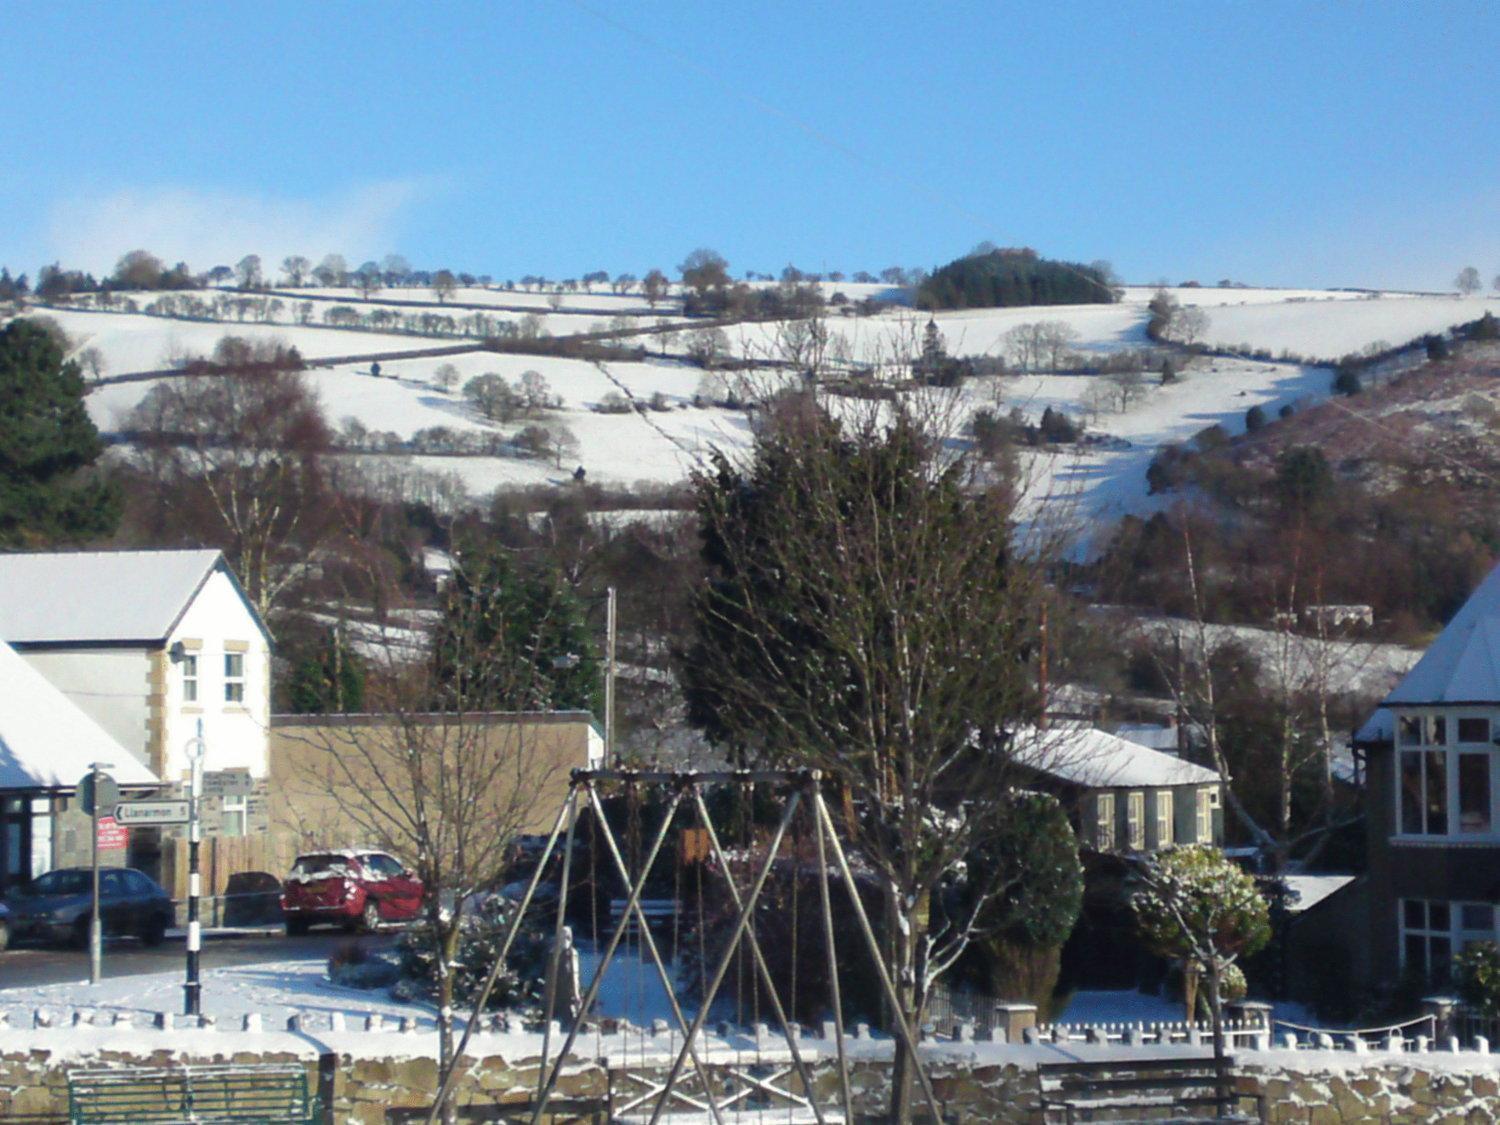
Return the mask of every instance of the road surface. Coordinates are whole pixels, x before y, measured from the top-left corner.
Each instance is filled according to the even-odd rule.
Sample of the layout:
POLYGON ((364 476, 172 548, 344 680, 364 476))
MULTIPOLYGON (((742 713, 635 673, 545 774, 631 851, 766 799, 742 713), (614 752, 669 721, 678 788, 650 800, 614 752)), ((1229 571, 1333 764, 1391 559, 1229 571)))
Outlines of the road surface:
MULTIPOLYGON (((316 930, 306 936, 290 937, 279 934, 221 936, 205 935, 200 963, 204 969, 287 960, 325 960, 337 947, 351 940, 351 935, 337 930, 316 930)), ((88 980, 88 952, 74 949, 28 945, 14 946, 0 954, 0 1001, 5 989, 88 980)), ((107 941, 101 963, 105 979, 185 969, 185 945, 180 937, 150 949, 129 938, 107 941)), ((395 935, 359 936, 366 948, 394 942, 395 935)))

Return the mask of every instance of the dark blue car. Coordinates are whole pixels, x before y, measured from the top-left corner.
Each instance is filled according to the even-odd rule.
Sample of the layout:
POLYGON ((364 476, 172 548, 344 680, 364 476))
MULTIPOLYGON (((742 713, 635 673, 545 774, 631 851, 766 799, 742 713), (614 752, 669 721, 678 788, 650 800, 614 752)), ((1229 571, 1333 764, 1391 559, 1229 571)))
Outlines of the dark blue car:
MULTIPOLYGON (((3 905, 9 909, 10 938, 70 943, 87 947, 91 910, 91 871, 87 868, 65 868, 46 873, 26 887, 9 892, 3 905)), ((161 886, 139 871, 125 868, 106 868, 100 871, 100 910, 104 936, 133 936, 150 945, 160 944, 174 920, 173 904, 161 886)))

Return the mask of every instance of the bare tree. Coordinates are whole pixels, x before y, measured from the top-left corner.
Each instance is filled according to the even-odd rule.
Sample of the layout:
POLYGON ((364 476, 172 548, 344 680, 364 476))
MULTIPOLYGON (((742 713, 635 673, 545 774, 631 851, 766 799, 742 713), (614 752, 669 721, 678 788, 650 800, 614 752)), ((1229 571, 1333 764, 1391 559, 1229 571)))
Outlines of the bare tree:
MULTIPOLYGON (((503 882, 517 835, 536 828, 538 794, 562 791, 558 781, 570 764, 544 743, 544 729, 517 716, 497 717, 488 711, 495 696, 522 699, 532 693, 537 661, 533 652, 514 650, 512 645, 533 643, 538 631, 517 643, 518 631, 498 633, 480 616, 490 607, 479 598, 448 604, 440 652, 431 657, 400 628, 382 629, 364 644, 371 652, 365 707, 382 719, 378 725, 330 722, 292 729, 304 744, 288 784, 373 843, 406 861, 423 883, 423 916, 435 971, 440 1087, 456 1065, 454 1025, 454 965, 473 896, 503 882)), ((437 1110, 445 1121, 455 1120, 452 1095, 437 1110)))
POLYGON ((347 281, 349 270, 346 262, 342 255, 332 253, 325 256, 319 264, 312 272, 316 280, 325 287, 336 287, 344 285, 347 281))
POLYGON ((242 258, 235 266, 235 271, 239 286, 245 289, 253 289, 261 287, 263 280, 261 259, 258 255, 250 254, 242 258))
POLYGON ((1108 389, 1109 398, 1117 412, 1124 413, 1137 401, 1146 394, 1149 386, 1146 377, 1140 370, 1127 370, 1113 371, 1098 377, 1102 381, 1100 386, 1108 389))
POLYGON ((1470 296, 1477 292, 1482 286, 1481 276, 1477 268, 1473 266, 1466 266, 1459 273, 1455 279, 1454 286, 1463 296, 1470 296))
POLYGON ((448 269, 440 269, 432 276, 431 287, 440 304, 444 303, 453 296, 458 287, 457 277, 448 269))
POLYGON ((323 458, 331 445, 331 434, 314 391, 304 382, 296 350, 225 337, 211 361, 190 361, 186 375, 157 383, 132 413, 129 423, 149 471, 179 519, 198 518, 200 534, 221 547, 257 610, 267 618, 290 586, 308 571, 319 536, 325 486, 323 458))
POLYGON ((433 382, 446 392, 451 394, 458 384, 461 377, 457 366, 450 362, 441 364, 435 371, 433 377, 433 382))
POLYGON ((1201 307, 1189 305, 1179 308, 1172 319, 1172 332, 1181 343, 1191 346, 1205 337, 1210 325, 1210 317, 1201 307))
POLYGON ((98 382, 104 375, 107 369, 107 363, 100 349, 94 346, 89 346, 78 353, 77 359, 80 364, 89 374, 93 381, 98 382))
POLYGON ((669 289, 669 280, 660 269, 652 268, 645 276, 641 284, 641 290, 647 301, 649 307, 654 309, 657 303, 666 297, 669 289))
POLYGON ((281 267, 288 280, 289 285, 293 287, 302 287, 311 269, 311 263, 306 257, 299 255, 293 255, 284 258, 281 267))
POLYGON ((354 285, 364 298, 368 299, 382 288, 383 284, 382 274, 375 262, 366 262, 353 276, 354 285))

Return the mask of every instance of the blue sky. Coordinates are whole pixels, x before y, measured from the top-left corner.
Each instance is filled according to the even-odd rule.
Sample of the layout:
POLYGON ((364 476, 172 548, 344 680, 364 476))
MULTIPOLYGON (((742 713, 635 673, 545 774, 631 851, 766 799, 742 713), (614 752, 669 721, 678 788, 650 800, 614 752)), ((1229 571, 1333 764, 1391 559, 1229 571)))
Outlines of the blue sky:
POLYGON ((12 8, 0 45, 8 142, 0 180, 0 263, 29 271, 53 258, 99 271, 136 245, 200 269, 247 254, 344 253, 353 263, 396 250, 416 264, 508 277, 670 269, 697 245, 717 247, 737 270, 854 270, 942 263, 985 239, 1079 260, 1110 259, 1129 281, 1231 278, 1261 284, 1445 287, 1464 264, 1500 274, 1500 131, 1494 61, 1500 6, 1486 4, 1074 3, 637 3, 492 1, 485 3, 72 3, 12 8))

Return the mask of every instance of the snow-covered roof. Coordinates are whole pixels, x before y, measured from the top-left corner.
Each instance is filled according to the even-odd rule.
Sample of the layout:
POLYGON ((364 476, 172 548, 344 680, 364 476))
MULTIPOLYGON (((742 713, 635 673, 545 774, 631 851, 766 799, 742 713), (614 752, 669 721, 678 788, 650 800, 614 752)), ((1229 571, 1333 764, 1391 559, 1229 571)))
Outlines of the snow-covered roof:
POLYGON ((1286 906, 1290 912, 1298 913, 1311 908, 1354 881, 1355 876, 1350 874, 1290 874, 1281 877, 1289 890, 1295 892, 1295 899, 1286 906))
POLYGON ((1420 659, 1382 703, 1384 707, 1418 704, 1500 703, 1500 566, 1496 566, 1481 583, 1420 659))
POLYGON ((71 789, 96 761, 111 763, 110 774, 122 784, 157 784, 160 780, 8 645, 0 641, 0 741, 0 789, 71 789))
POLYGON ((0 638, 13 645, 163 642, 213 570, 223 562, 218 550, 152 550, 25 553, 0 554, 0 638))
POLYGON ((1088 726, 1065 724, 1040 729, 1026 728, 1016 733, 1014 751, 1019 762, 1046 775, 1089 788, 1140 788, 1215 783, 1220 779, 1214 771, 1088 726))
POLYGON ((1120 738, 1162 752, 1175 753, 1179 745, 1179 732, 1175 726, 1147 723, 1122 723, 1117 726, 1114 733, 1120 738))

